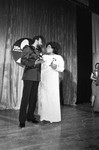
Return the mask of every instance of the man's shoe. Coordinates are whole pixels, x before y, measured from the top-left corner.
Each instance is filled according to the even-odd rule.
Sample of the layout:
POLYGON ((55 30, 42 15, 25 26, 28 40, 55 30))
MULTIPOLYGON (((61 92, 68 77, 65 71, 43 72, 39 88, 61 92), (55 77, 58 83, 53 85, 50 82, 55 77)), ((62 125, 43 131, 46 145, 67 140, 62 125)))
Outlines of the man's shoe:
POLYGON ((38 124, 40 122, 34 118, 35 119, 27 119, 27 121, 33 123, 38 124))
POLYGON ((25 123, 20 123, 19 126, 21 128, 25 128, 25 123))

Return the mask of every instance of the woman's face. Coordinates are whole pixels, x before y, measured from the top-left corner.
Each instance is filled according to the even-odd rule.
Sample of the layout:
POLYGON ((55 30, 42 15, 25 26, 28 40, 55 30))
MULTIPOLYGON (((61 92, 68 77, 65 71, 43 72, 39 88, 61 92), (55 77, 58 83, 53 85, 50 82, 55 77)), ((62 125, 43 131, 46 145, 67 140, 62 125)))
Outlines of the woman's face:
POLYGON ((53 47, 52 49, 51 45, 48 45, 46 48, 46 52, 49 54, 53 53, 53 47))

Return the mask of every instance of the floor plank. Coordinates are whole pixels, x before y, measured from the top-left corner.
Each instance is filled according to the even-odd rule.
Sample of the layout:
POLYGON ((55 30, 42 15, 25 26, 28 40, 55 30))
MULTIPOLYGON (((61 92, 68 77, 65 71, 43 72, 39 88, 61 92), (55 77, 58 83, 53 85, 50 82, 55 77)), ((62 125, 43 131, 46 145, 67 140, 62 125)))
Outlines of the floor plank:
POLYGON ((71 106, 62 106, 61 111, 62 109, 62 119, 61 123, 56 123, 45 125, 35 125, 31 123, 26 122, 26 126, 23 130, 18 127, 18 110, 0 110, 0 150, 99 150, 99 114, 95 114, 92 112, 92 108, 90 104, 80 104, 80 105, 69 107, 71 106))

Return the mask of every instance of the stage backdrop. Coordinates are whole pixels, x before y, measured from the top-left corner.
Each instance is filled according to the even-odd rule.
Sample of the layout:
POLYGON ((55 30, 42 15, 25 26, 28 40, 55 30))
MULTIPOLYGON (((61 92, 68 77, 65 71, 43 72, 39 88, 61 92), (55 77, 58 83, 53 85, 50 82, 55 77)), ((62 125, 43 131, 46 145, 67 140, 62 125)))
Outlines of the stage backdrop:
POLYGON ((13 59, 11 52, 12 47, 15 41, 21 38, 28 37, 28 38, 32 38, 36 35, 40 35, 39 34, 44 36, 46 40, 46 42, 50 41, 54 41, 58 42, 61 46, 62 50, 61 49, 60 53, 63 57, 65 61, 65 70, 63 75, 62 76, 62 91, 61 95, 63 95, 64 100, 64 104, 74 105, 76 101, 77 74, 77 52, 76 29, 76 8, 75 4, 68 1, 48 0, 0 0, 0 107, 5 108, 12 108, 17 109, 19 108, 22 95, 22 91, 23 85, 21 78, 22 78, 23 68, 17 65, 13 59))

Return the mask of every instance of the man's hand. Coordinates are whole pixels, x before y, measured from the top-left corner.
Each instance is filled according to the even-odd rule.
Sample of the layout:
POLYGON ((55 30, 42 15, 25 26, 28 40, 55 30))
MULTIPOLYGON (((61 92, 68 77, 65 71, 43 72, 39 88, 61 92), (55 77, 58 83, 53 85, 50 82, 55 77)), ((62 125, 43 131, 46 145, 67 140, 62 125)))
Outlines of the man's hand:
POLYGON ((43 63, 45 61, 42 59, 38 59, 35 61, 35 65, 43 63))

